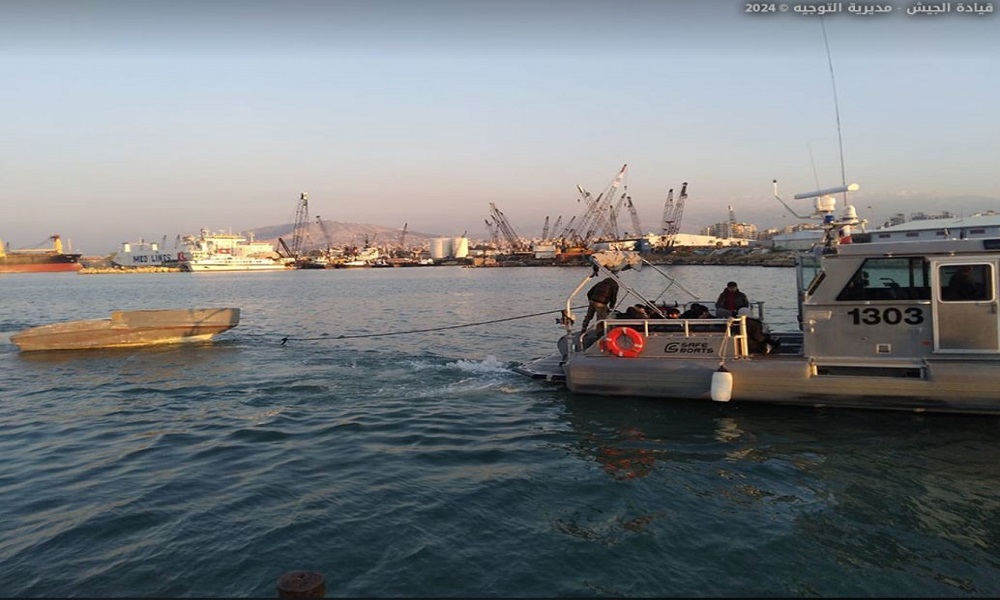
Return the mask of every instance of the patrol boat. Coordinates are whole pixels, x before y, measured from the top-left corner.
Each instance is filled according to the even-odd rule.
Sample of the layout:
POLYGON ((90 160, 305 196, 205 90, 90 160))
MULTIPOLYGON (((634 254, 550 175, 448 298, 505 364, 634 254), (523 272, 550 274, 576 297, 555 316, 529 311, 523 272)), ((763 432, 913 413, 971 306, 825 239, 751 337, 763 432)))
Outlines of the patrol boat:
MULTIPOLYGON (((585 332, 573 330, 572 302, 593 276, 615 276, 623 290, 641 296, 625 284, 621 271, 641 265, 639 256, 594 254, 594 271, 569 295, 560 320, 566 332, 558 341, 559 353, 515 368, 525 376, 563 382, 573 393, 855 408, 960 413, 1000 414, 1000 312, 998 308, 1000 257, 1000 237, 990 237, 987 232, 965 231, 959 239, 947 239, 948 231, 936 240, 851 243, 850 228, 859 222, 851 205, 836 219, 834 194, 859 189, 853 185, 794 196, 816 199, 816 214, 824 222, 824 243, 815 252, 797 257, 798 331, 772 332, 781 344, 770 353, 750 353, 745 316, 705 319, 622 319, 616 314, 585 332)), ((757 317, 763 317, 762 306, 756 305, 757 317)))

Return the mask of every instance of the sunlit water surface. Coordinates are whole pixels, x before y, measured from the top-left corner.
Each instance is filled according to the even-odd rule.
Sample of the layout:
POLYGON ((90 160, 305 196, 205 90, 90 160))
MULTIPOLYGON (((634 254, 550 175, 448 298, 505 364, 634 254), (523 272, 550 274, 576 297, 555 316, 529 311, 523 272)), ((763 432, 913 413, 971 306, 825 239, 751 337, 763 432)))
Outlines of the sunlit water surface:
MULTIPOLYGON (((0 590, 4 596, 275 596, 278 576, 300 568, 324 573, 330 596, 1000 596, 1000 429, 994 417, 956 417, 576 396, 511 372, 511 366, 551 353, 561 329, 553 322, 567 295, 587 274, 586 269, 443 267, 246 274, 0 275, 0 590), (242 323, 207 346, 20 355, 8 337, 26 327, 66 320, 107 317, 114 309, 213 307, 242 307, 242 323)), ((764 300, 769 321, 783 329, 795 325, 793 269, 673 267, 684 286, 712 299, 731 278, 755 300, 764 300)), ((629 273, 636 288, 653 297, 662 289, 655 272, 629 273)))

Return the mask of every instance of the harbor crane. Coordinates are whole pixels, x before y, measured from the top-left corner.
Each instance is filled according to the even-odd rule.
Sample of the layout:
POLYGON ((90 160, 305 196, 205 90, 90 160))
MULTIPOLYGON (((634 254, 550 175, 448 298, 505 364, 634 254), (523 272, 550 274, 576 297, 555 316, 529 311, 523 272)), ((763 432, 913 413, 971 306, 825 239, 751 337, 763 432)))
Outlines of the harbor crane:
POLYGON ((568 224, 566 230, 566 236, 570 238, 572 244, 584 246, 583 234, 596 214, 600 197, 594 198, 589 191, 578 184, 577 189, 581 196, 577 202, 584 202, 585 208, 581 215, 574 216, 568 224), (579 216, 579 224, 574 223, 579 216))
POLYGON ((562 222, 562 215, 559 215, 556 220, 551 230, 554 233, 559 231, 560 226, 562 222))
POLYGON ((498 236, 496 228, 493 222, 488 219, 484 220, 487 231, 489 235, 490 241, 494 246, 498 246, 498 236))
POLYGON ((504 237, 509 245, 512 252, 523 250, 525 245, 514 231, 504 214, 496 207, 495 203, 490 202, 491 213, 498 230, 504 237))
POLYGON ((577 187, 581 194, 581 198, 585 203, 586 207, 581 215, 578 215, 579 221, 576 226, 569 229, 569 234, 574 245, 582 247, 589 246, 596 232, 600 227, 600 222, 607 219, 602 214, 603 208, 602 204, 603 194, 599 194, 595 199, 588 191, 579 185, 577 187))
MULTIPOLYGON (((615 221, 618 210, 612 202, 618 195, 618 189, 621 187, 627 171, 627 164, 625 164, 616 175, 606 189, 595 198, 579 184, 577 188, 581 195, 581 199, 586 205, 584 211, 579 217, 578 223, 571 235, 573 243, 578 246, 585 247, 589 246, 596 236, 617 237, 617 227, 615 221)), ((618 199, 623 202, 623 197, 618 199)))
POLYGON ((408 222, 404 223, 404 227, 403 227, 398 240, 398 245, 401 251, 405 249, 405 240, 407 233, 408 226, 408 222))
POLYGON ((608 225, 604 232, 605 237, 612 240, 616 240, 620 238, 619 234, 618 221, 619 210, 614 206, 609 207, 608 221, 608 225))
POLYGON ((309 219, 308 212, 308 193, 302 192, 296 209, 295 218, 292 234, 292 241, 290 249, 293 258, 297 260, 300 256, 304 249, 304 245, 308 238, 308 223, 309 219))
MULTIPOLYGON (((609 227, 605 230, 604 235, 609 239, 616 240, 620 238, 618 223, 618 219, 624 209, 626 200, 630 198, 627 193, 627 185, 623 185, 621 194, 609 212, 609 227)), ((609 203, 611 197, 609 195, 609 203)))
POLYGON ((630 196, 627 196, 627 208, 629 212, 633 229, 633 233, 635 237, 641 237, 643 234, 643 230, 635 207, 630 196))
POLYGON ((571 238, 574 234, 574 225, 577 217, 573 216, 562 230, 556 229, 557 232, 554 237, 555 242, 561 245, 572 243, 571 238))
POLYGON ((325 239, 327 245, 324 254, 328 257, 331 255, 333 246, 333 241, 332 237, 320 215, 317 215, 316 218, 318 224, 325 239))
POLYGON ((673 188, 669 191, 664 211, 664 221, 661 245, 668 248, 673 246, 679 231, 684 208, 685 201, 687 197, 687 187, 688 183, 684 182, 677 200, 675 204, 673 197, 673 188))
POLYGON ((664 207, 662 222, 661 236, 666 236, 670 229, 672 223, 674 204, 674 191, 672 187, 668 192, 664 207))
POLYGON ((303 237, 307 237, 308 221, 308 193, 302 192, 296 208, 292 233, 292 243, 290 247, 282 237, 278 237, 278 241, 284 252, 285 257, 293 259, 297 262, 300 254, 303 250, 303 237))
POLYGON ((548 214, 545 218, 544 225, 542 230, 541 239, 543 241, 547 240, 549 233, 549 229, 550 223, 548 214))

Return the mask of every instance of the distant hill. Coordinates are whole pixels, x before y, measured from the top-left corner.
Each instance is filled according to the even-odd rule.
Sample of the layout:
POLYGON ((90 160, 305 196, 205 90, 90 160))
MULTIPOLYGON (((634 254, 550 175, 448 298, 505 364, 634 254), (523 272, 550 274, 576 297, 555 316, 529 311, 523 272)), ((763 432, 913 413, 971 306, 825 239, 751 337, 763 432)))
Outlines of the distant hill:
MULTIPOLYGON (((325 249, 328 245, 333 247, 356 246, 360 247, 364 245, 367 236, 368 241, 372 246, 393 248, 397 247, 402 229, 368 224, 349 223, 323 220, 326 231, 329 235, 329 241, 317 221, 313 220, 308 226, 304 235, 303 251, 325 249)), ((262 227, 245 231, 252 234, 257 241, 269 241, 279 248, 278 237, 282 238, 286 243, 291 244, 293 224, 283 224, 262 227)), ((444 236, 436 234, 418 232, 407 230, 404 243, 407 248, 428 245, 430 239, 444 236)))

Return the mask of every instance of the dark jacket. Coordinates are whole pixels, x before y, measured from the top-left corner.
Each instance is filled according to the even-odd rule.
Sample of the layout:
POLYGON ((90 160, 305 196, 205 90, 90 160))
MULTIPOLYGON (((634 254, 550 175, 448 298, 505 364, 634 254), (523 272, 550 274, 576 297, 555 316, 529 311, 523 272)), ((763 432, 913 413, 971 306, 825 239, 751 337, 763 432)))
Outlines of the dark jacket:
POLYGON ((701 304, 695 303, 690 306, 688 310, 684 311, 680 316, 681 319, 690 319, 713 318, 708 308, 701 304))
POLYGON ((716 308, 724 308, 729 310, 735 314, 739 309, 750 305, 748 298, 744 293, 738 290, 731 292, 727 287, 719 296, 716 302, 716 308))
POLYGON ((590 301, 613 307, 616 303, 619 286, 617 282, 611 278, 606 278, 596 284, 588 291, 587 296, 590 301))

